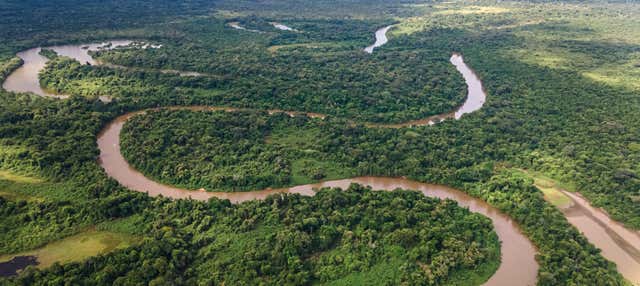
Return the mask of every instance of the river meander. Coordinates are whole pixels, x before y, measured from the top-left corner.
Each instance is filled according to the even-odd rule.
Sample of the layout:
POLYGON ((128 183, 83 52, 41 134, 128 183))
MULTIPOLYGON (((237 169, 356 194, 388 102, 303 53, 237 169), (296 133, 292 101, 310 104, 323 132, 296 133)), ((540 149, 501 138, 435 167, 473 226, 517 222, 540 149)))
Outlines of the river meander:
POLYGON ((373 53, 374 49, 375 49, 387 43, 388 41, 386 34, 388 30, 392 28, 392 25, 378 29, 375 33, 375 43, 369 46, 364 49, 365 52, 370 54, 373 53))
MULTIPOLYGON (((147 193, 152 196, 161 196, 179 199, 189 198, 199 200, 207 200, 213 197, 230 200, 235 203, 264 198, 272 194, 285 193, 293 193, 312 196, 317 188, 330 187, 346 188, 352 183, 369 186, 373 189, 391 191, 397 189, 417 190, 428 196, 455 200, 460 205, 490 218, 501 242, 501 264, 496 272, 485 285, 533 285, 536 281, 538 266, 535 260, 536 249, 510 218, 480 199, 472 197, 461 191, 440 185, 422 183, 402 178, 376 177, 362 177, 330 181, 287 188, 258 190, 250 192, 209 192, 202 190, 186 190, 163 184, 148 178, 129 164, 120 152, 120 134, 123 126, 131 117, 144 113, 144 110, 122 115, 107 125, 99 135, 98 144, 100 151, 100 162, 107 174, 129 189, 147 193)), ((423 120, 391 125, 369 125, 378 128, 393 128, 434 124, 448 118, 459 118, 464 114, 472 112, 480 108, 485 101, 486 95, 479 79, 465 63, 461 55, 455 53, 450 60, 462 74, 468 86, 468 95, 464 104, 457 111, 443 115, 433 116, 423 120)), ((221 110, 233 112, 236 108, 194 106, 190 107, 176 107, 170 109, 209 110, 221 110)), ((322 114, 303 114, 323 118, 322 114)), ((291 117, 300 113, 290 112, 291 117)))
MULTIPOLYGON (((42 48, 38 47, 21 52, 16 55, 24 61, 22 66, 10 74, 5 80, 2 85, 5 90, 15 92, 30 92, 44 97, 65 98, 69 96, 55 93, 42 88, 39 81, 38 75, 44 68, 49 59, 39 54, 42 48)), ((89 51, 95 51, 103 49, 109 49, 129 45, 133 41, 123 40, 77 45, 66 45, 47 47, 47 49, 53 50, 59 55, 69 57, 75 59, 83 64, 90 64, 94 65, 98 63, 89 55, 89 51)), ((100 97, 104 101, 109 101, 109 97, 100 97)))
MULTIPOLYGON (((98 137, 98 146, 100 150, 99 162, 109 176, 128 188, 154 196, 160 195, 173 198, 187 198, 206 200, 212 197, 227 199, 237 203, 249 200, 262 199, 269 195, 279 193, 296 193, 304 195, 313 195, 316 188, 329 187, 347 188, 349 184, 354 183, 370 186, 375 190, 393 190, 399 188, 419 191, 428 196, 456 200, 460 205, 490 218, 502 243, 501 248, 502 261, 499 268, 485 285, 533 285, 536 281, 538 266, 535 260, 536 249, 511 219, 483 201, 469 196, 463 192, 445 186, 422 183, 401 178, 375 177, 362 177, 324 182, 287 188, 228 193, 180 189, 153 181, 129 165, 120 152, 119 136, 125 122, 131 117, 145 112, 144 110, 121 115, 105 127, 98 137)), ((590 241, 603 250, 603 255, 617 264, 619 269, 627 279, 637 283, 640 275, 638 269, 640 237, 637 232, 631 231, 612 221, 601 211, 591 206, 585 201, 567 194, 579 205, 570 210, 562 210, 569 221, 577 227, 590 241), (592 231, 599 228, 609 234, 614 227, 618 234, 603 238, 602 231, 592 231), (613 243, 617 243, 624 239, 623 247, 616 248, 612 251, 608 250, 613 243), (581 218, 597 216, 598 220, 585 220, 581 218), (582 215, 576 217, 576 210, 579 206, 582 215)), ((403 123, 386 125, 368 124, 371 128, 397 128, 430 125, 436 124, 446 119, 460 119, 462 115, 476 111, 482 107, 486 99, 486 95, 479 77, 464 62, 462 55, 454 53, 450 61, 463 76, 468 88, 468 94, 464 103, 456 110, 448 113, 403 123)), ((3 88, 9 91, 20 92, 31 92, 41 96, 63 98, 67 97, 41 89, 37 75, 45 66, 47 59, 39 54, 41 48, 34 48, 17 54, 25 63, 15 71, 3 82, 3 88)), ((71 57, 83 63, 98 64, 87 51, 120 46, 129 45, 132 41, 110 41, 111 45, 103 43, 84 45, 69 45, 48 47, 61 55, 71 57)), ((371 51, 387 42, 386 33, 390 26, 377 30, 375 44, 366 49, 371 51)), ((220 110, 233 111, 238 109, 222 107, 171 107, 175 109, 208 110, 220 110)), ((323 118, 321 114, 303 113, 309 116, 323 118)), ((292 116, 301 113, 289 112, 292 116)))

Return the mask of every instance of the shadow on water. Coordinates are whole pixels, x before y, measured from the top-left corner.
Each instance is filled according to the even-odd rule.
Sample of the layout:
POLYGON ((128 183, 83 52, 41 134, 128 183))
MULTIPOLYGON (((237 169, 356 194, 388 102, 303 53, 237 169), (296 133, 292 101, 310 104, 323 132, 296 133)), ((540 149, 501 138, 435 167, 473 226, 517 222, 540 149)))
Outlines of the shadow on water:
POLYGON ((17 275, 19 270, 20 271, 31 265, 38 265, 37 257, 33 256, 17 256, 9 261, 0 263, 0 277, 8 277, 17 275))

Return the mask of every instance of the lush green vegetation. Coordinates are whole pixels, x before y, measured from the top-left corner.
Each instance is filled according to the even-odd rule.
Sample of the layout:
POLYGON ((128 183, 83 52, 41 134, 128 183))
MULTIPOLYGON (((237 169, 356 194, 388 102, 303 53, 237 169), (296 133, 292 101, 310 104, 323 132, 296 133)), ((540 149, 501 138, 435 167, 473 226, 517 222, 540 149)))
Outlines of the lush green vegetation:
POLYGON ((128 121, 121 134, 121 142, 122 152, 130 163, 150 176, 166 183, 192 189, 203 188, 210 191, 260 190, 269 187, 279 187, 304 184, 323 179, 347 178, 354 175, 352 169, 342 165, 344 155, 328 152, 333 150, 327 146, 331 139, 322 132, 324 122, 301 116, 293 117, 283 114, 270 116, 265 112, 197 112, 182 110, 180 111, 161 111, 137 116, 128 121))
MULTIPOLYGON (((350 168, 355 169, 357 174, 371 174, 393 176, 407 174, 421 181, 431 182, 436 181, 463 188, 493 204, 510 215, 520 223, 524 230, 540 249, 541 274, 540 278, 543 285, 554 285, 562 281, 573 281, 578 284, 587 284, 594 280, 604 284, 611 283, 616 276, 612 266, 602 258, 595 255, 597 251, 578 232, 571 228, 560 212, 551 205, 545 202, 540 192, 534 188, 532 180, 519 172, 498 169, 495 164, 488 162, 478 164, 468 158, 481 158, 486 151, 482 145, 464 143, 471 139, 461 135, 457 137, 447 137, 448 141, 443 141, 442 137, 433 136, 448 128, 451 133, 456 124, 445 123, 439 128, 433 128, 413 130, 407 129, 373 129, 348 124, 344 121, 328 119, 324 121, 320 138, 331 138, 331 144, 326 145, 326 152, 340 155, 341 162, 350 168), (563 266, 566 261, 591 269, 591 271, 580 271, 582 277, 573 277, 574 268, 563 266), (469 156, 459 156, 462 149, 469 156), (432 164, 426 168, 427 161, 432 164), (385 157, 378 154, 390 154, 385 157)), ((209 122, 213 114, 178 111, 153 113, 148 116, 141 116, 134 124, 140 126, 131 133, 143 132, 144 122, 155 122, 160 124, 190 117, 200 118, 186 120, 186 125, 195 122, 209 122), (163 114, 169 119, 157 118, 163 114)), ((210 150, 203 145, 197 145, 193 137, 183 136, 183 142, 191 142, 195 144, 191 151, 206 153, 210 150)), ((290 138, 303 137, 305 133, 291 129, 287 132, 290 138)), ((151 149, 160 144, 148 142, 143 144, 138 143, 134 145, 151 149)), ((150 159, 141 153, 140 158, 133 161, 150 159)), ((177 140, 166 137, 155 136, 167 140, 177 140)), ((173 164, 168 161, 164 161, 157 164, 173 164)), ((152 128, 156 130, 169 130, 164 128, 152 128)), ((217 113, 219 117, 225 114, 217 113)), ((227 127, 233 129, 230 123, 227 127)))
MULTIPOLYGON (((366 2, 348 1, 350 9, 335 9, 335 1, 312 1, 308 9, 323 6, 315 16, 297 1, 233 1, 217 3, 223 11, 204 17, 192 17, 197 9, 187 11, 166 3, 149 10, 119 11, 111 3, 87 4, 82 16, 68 18, 70 0, 57 5, 48 4, 37 14, 19 14, 34 1, 1 3, 0 32, 0 65, 5 71, 15 68, 14 52, 40 44, 120 37, 154 40, 165 45, 162 49, 112 51, 96 55, 101 59, 129 66, 133 69, 82 66, 60 57, 52 62, 42 78, 46 86, 88 97, 109 93, 119 99, 108 105, 82 98, 58 101, 0 92, 0 168, 6 172, 40 178, 38 182, 1 180, 0 190, 0 253, 26 251, 107 221, 125 231, 145 229, 150 237, 139 245, 76 264, 31 271, 7 283, 83 279, 110 284, 120 277, 143 282, 189 284, 184 276, 206 275, 215 281, 260 277, 271 283, 289 278, 322 281, 322 276, 346 283, 388 274, 376 267, 380 262, 413 265, 386 278, 401 279, 416 269, 411 250, 391 243, 383 254, 365 261, 359 248, 348 249, 346 240, 321 254, 329 256, 342 251, 362 262, 362 268, 338 269, 288 243, 301 266, 297 271, 259 249, 274 248, 278 231, 318 238, 317 230, 302 229, 305 217, 295 215, 289 223, 283 214, 267 220, 271 204, 257 202, 238 206, 215 200, 207 204, 190 201, 169 202, 124 190, 105 175, 96 163, 96 134, 108 120, 125 111, 158 106, 202 104, 317 111, 336 116, 320 122, 301 118, 270 117, 260 113, 228 114, 163 111, 135 119, 127 127, 157 139, 162 135, 182 135, 142 147, 142 141, 129 140, 127 157, 145 172, 154 173, 161 167, 178 167, 180 150, 193 163, 192 152, 206 156, 217 150, 240 154, 239 146, 228 144, 207 149, 207 144, 230 141, 235 127, 248 131, 240 137, 258 154, 270 154, 266 159, 284 158, 299 159, 310 145, 320 146, 319 169, 356 174, 402 176, 454 186, 482 198, 512 216, 539 249, 539 285, 623 285, 613 265, 605 260, 532 185, 533 181, 510 167, 533 169, 573 187, 627 225, 640 229, 640 133, 638 83, 640 24, 638 4, 489 2, 411 4, 390 1, 371 18, 361 17, 373 9, 366 2), (464 92, 461 79, 447 61, 451 51, 459 51, 482 78, 490 97, 481 111, 429 128, 389 130, 352 126, 345 121, 399 121, 423 116, 459 103, 464 92), (396 22, 400 24, 390 32, 391 42, 369 57, 358 50, 370 43, 374 27, 396 22), (251 28, 276 20, 306 33, 281 32, 265 25, 263 34, 238 31, 225 26, 230 21, 240 21, 251 28), (206 72, 205 77, 181 77, 152 70, 162 68, 206 72), (115 10, 103 15, 117 20, 116 30, 102 29, 114 21, 85 22, 102 9, 115 10), (220 123, 219 130, 197 129, 175 119, 202 126, 210 119, 220 123), (256 249, 251 257, 240 257, 234 249, 256 249), (173 158, 152 158, 152 147, 173 158), (215 131, 218 136, 205 139, 200 135, 215 131), (49 18, 65 20, 47 27, 49 18), (181 142, 190 144, 186 152, 177 146, 181 142), (368 39, 359 32, 370 27, 368 39), (165 8, 158 19, 149 16, 165 8), (201 269, 225 269, 212 274, 201 269), (223 276, 231 270, 243 275, 223 276), (350 27, 332 34, 338 26, 350 27), (51 15, 38 21, 36 15, 51 15)), ((286 163, 291 172, 274 173, 272 161, 224 157, 225 168, 208 169, 201 161, 186 169, 192 174, 230 173, 252 163, 256 164, 247 177, 247 183, 282 185, 313 179, 314 171, 297 177, 295 160, 286 163)), ((219 184, 157 173, 161 180, 192 187, 211 183, 213 189, 244 188, 250 185, 219 184)), ((270 198, 269 202, 295 200, 297 205, 317 206, 321 199, 292 197, 270 198)), ((413 196, 353 192, 361 197, 352 204, 359 205, 368 196, 413 196)), ((472 265, 496 263, 489 255, 472 265)), ((294 214, 304 213, 293 204, 285 205, 294 214)), ((124 132, 134 140, 141 134, 124 132)), ((478 233, 489 228, 468 227, 478 233)), ((385 241, 384 232, 378 232, 378 240, 385 241)), ((449 272, 438 279, 457 276, 449 272)), ((377 220, 376 216, 353 216, 377 220)), ((383 203, 380 208, 396 210, 383 203)))
POLYGON ((102 112, 96 112, 103 107, 92 102, 74 98, 63 101, 53 101, 34 96, 10 94, 2 91, 0 95, 4 103, 0 108, 1 128, 0 151, 3 173, 0 184, 4 198, 0 199, 0 212, 3 218, 0 222, 0 253, 7 254, 35 248, 53 240, 73 234, 99 222, 114 218, 127 216, 144 207, 147 198, 139 194, 124 191, 113 181, 107 179, 95 161, 98 152, 95 146, 95 135, 108 115, 102 112))
POLYGON ((91 229, 86 231, 49 244, 41 248, 29 251, 8 255, 4 255, 0 256, 0 262, 8 261, 17 256, 36 256, 38 260, 37 268, 44 269, 50 267, 56 262, 62 264, 73 262, 78 262, 93 256, 110 252, 119 249, 127 248, 138 241, 136 237, 125 234, 102 231, 98 231, 91 229))
POLYGON ((172 20, 181 17, 201 15, 210 13, 214 2, 203 0, 193 0, 178 2, 169 0, 147 1, 142 0, 126 1, 113 0, 88 2, 77 0, 61 0, 56 2, 35 0, 20 1, 8 0, 0 2, 0 38, 2 42, 0 49, 0 60, 10 57, 18 50, 29 48, 39 45, 49 45, 62 42, 88 40, 101 40, 105 38, 122 37, 144 37, 145 33, 143 27, 172 20))
MULTIPOLYGON (((499 244, 488 219, 460 208, 453 202, 426 198, 419 192, 376 192, 354 185, 347 191, 325 189, 312 198, 298 195, 273 196, 265 200, 236 205, 214 199, 206 203, 159 200, 143 214, 149 237, 143 244, 108 256, 99 256, 80 263, 57 266, 45 271, 27 271, 15 282, 20 284, 39 285, 55 279, 61 283, 82 284, 117 284, 138 283, 155 285, 174 284, 238 284, 259 282, 270 285, 322 283, 331 282, 336 283, 354 273, 363 273, 391 265, 399 266, 379 276, 377 283, 397 284, 421 280, 430 285, 446 283, 451 276, 473 271, 485 261, 495 261, 499 255, 499 244)), ((476 282, 482 282, 494 269, 483 272, 476 282)))
POLYGON ((12 72, 23 64, 23 62, 20 58, 16 57, 15 57, 5 62, 1 62, 0 65, 0 81, 4 81, 5 78, 12 72))
MULTIPOLYGON (((272 32, 260 34, 232 29, 221 19, 200 19, 171 26, 185 36, 176 39, 168 36, 158 40, 164 44, 161 49, 121 49, 99 52, 95 55, 100 59, 115 64, 146 69, 122 70, 83 66, 64 59, 50 63, 42 78, 43 86, 67 94, 78 94, 87 96, 110 95, 128 100, 161 100, 176 96, 201 104, 216 104, 244 107, 308 111, 373 122, 397 122, 421 118, 449 111, 460 105, 466 96, 466 89, 462 77, 449 62, 451 51, 400 50, 384 54, 369 55, 360 50, 373 42, 372 36, 376 28, 390 23, 389 21, 321 20, 291 22, 304 32, 272 32), (205 74, 204 78, 179 77, 175 75, 160 75, 147 69, 167 69, 199 72, 205 74), (257 38, 250 41, 247 37, 257 38)), ((262 21, 266 28, 272 25, 262 21)))

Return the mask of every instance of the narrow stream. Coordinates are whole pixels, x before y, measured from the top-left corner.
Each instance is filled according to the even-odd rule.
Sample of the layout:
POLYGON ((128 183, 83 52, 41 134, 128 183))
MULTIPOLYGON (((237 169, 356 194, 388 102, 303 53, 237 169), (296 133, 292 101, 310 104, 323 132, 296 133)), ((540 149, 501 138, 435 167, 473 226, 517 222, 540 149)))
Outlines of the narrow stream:
POLYGON ((227 24, 234 29, 240 30, 257 33, 263 33, 263 32, 258 30, 248 29, 242 26, 241 26, 239 22, 231 22, 227 24))
POLYGON ((390 28, 391 29, 393 25, 392 25, 381 28, 375 32, 375 41, 372 45, 365 48, 364 51, 369 54, 373 53, 374 49, 379 47, 387 43, 388 39, 386 35, 386 34, 390 28))
POLYGON ((298 32, 298 30, 292 28, 280 23, 274 22, 270 22, 270 24, 274 26, 277 29, 285 31, 298 32))
MULTIPOLYGON (((447 119, 460 119, 465 114, 474 112, 482 108, 486 100, 486 93, 480 79, 474 71, 466 65, 462 55, 455 52, 450 59, 450 61, 462 75, 467 85, 467 97, 464 103, 454 111, 449 113, 434 115, 426 118, 395 124, 384 124, 379 126, 383 127, 394 128, 411 127, 418 126, 433 125, 441 122, 447 119)), ((371 124, 367 125, 374 127, 377 125, 371 124)))

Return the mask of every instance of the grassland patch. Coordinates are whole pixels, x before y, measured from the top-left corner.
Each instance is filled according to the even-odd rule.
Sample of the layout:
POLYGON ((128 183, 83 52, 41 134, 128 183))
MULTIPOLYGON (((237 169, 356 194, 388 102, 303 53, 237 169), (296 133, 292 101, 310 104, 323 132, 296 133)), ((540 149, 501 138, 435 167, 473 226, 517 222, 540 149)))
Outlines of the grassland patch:
POLYGON ((64 264, 71 262, 78 262, 90 257, 110 252, 117 249, 125 248, 139 242, 140 238, 135 236, 119 233, 91 229, 86 231, 48 244, 38 249, 12 254, 0 256, 0 262, 6 262, 17 256, 36 256, 39 263, 37 267, 41 269, 46 268, 57 262, 64 264))

